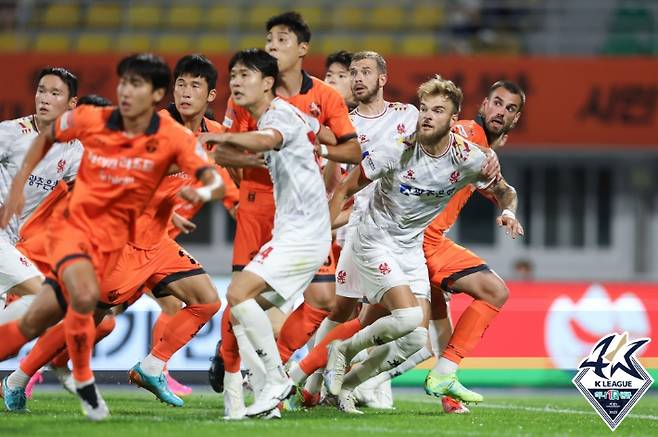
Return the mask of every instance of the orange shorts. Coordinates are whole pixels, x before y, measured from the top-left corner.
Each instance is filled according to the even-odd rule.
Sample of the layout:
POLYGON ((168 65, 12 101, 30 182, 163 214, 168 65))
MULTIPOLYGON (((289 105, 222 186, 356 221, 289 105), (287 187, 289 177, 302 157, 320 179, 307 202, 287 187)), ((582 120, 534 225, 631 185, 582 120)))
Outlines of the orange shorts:
POLYGON ((458 279, 473 273, 489 269, 485 261, 469 250, 444 237, 439 242, 425 243, 423 248, 429 273, 430 284, 432 288, 437 288, 449 292, 455 292, 450 286, 458 279))
POLYGON ((16 244, 16 248, 31 261, 44 276, 51 272, 49 261, 46 251, 46 237, 45 233, 38 234, 25 240, 21 240, 16 244))
MULTIPOLYGON (((274 208, 271 209, 267 208, 257 209, 252 207, 248 208, 242 208, 242 201, 237 210, 236 218, 237 224, 233 250, 232 271, 242 271, 245 266, 257 255, 263 245, 272 239, 272 233, 274 222, 274 208)), ((260 193, 251 193, 256 196, 260 193)))
POLYGON ((336 244, 334 239, 332 242, 332 247, 328 255, 326 260, 313 278, 311 282, 313 283, 324 282, 335 282, 336 265, 337 265, 334 249, 334 247, 336 244))

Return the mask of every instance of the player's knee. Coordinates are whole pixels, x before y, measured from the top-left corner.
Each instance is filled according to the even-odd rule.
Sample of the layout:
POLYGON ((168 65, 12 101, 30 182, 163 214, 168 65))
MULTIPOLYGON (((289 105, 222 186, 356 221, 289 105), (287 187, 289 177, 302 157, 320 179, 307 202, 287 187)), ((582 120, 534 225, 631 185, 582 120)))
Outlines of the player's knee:
POLYGON ((483 284, 482 291, 482 299, 499 308, 505 304, 509 296, 509 290, 503 280, 495 275, 490 275, 490 278, 483 284))
POLYGON ((398 346, 403 353, 405 357, 408 357, 415 353, 422 348, 427 344, 428 336, 428 330, 423 327, 417 327, 412 331, 408 334, 398 340, 398 346))
POLYGON ((246 294, 240 290, 236 288, 229 286, 227 293, 227 297, 228 303, 232 306, 238 305, 248 299, 246 294))
POLYGON ((396 329, 400 335, 404 335, 412 331, 416 328, 420 326, 423 320, 423 312, 421 306, 414 306, 416 307, 411 307, 391 310, 391 315, 396 321, 396 329))
POLYGON ((218 312, 221 307, 221 302, 218 298, 217 301, 213 302, 196 305, 201 313, 203 317, 209 320, 211 318, 218 312))

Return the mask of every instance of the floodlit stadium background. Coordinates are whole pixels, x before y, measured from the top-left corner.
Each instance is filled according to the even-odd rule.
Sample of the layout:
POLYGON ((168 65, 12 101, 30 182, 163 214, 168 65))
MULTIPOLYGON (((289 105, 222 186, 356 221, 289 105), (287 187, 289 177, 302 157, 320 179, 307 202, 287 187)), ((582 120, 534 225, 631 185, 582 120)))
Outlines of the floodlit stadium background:
MULTIPOLYGON (((657 0, 445 0, 433 1, 319 0, 295 2, 282 0, 190 1, 83 1, 0 0, 0 112, 3 120, 33 112, 34 76, 43 65, 67 67, 79 76, 80 94, 95 93, 115 99, 115 62, 125 53, 151 51, 165 56, 172 66, 180 55, 200 51, 213 59, 220 73, 219 96, 212 108, 221 121, 227 96, 226 60, 234 50, 264 46, 264 22, 272 15, 292 9, 302 13, 314 32, 306 70, 323 78, 324 56, 339 49, 379 51, 389 60, 389 83, 385 90, 386 99, 415 102, 415 86, 435 72, 456 81, 466 93, 462 118, 473 118, 489 85, 499 79, 513 79, 525 88, 529 100, 519 125, 499 155, 505 176, 519 192, 519 215, 526 230, 526 238, 513 242, 494 226, 495 208, 489 201, 473 196, 449 236, 482 256, 509 284, 512 297, 472 357, 464 361, 464 384, 499 384, 511 372, 520 385, 568 383, 568 374, 557 369, 574 367, 598 338, 614 330, 627 330, 633 338, 658 334, 658 215, 656 185, 658 174, 658 4, 657 0)), ((180 241, 215 277, 223 295, 230 264, 234 225, 219 203, 205 207, 195 220, 198 230, 180 241)), ((120 319, 117 331, 96 349, 96 369, 126 369, 135 357, 145 353, 156 306, 146 300, 120 319)), ((176 356, 170 368, 204 369, 220 331, 217 318, 195 341, 176 356)), ((658 339, 645 349, 643 359, 647 366, 658 370, 658 339)), ((456 297, 453 310, 458 314, 467 299, 456 297)), ((14 366, 14 361, 0 364, 0 369, 14 366)))

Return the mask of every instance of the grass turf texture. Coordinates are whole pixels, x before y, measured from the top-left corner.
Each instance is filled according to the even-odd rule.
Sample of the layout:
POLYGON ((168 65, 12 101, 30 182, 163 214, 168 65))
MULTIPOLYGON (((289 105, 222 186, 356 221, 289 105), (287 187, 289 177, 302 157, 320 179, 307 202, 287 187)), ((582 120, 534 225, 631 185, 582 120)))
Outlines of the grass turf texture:
MULTIPOLYGON (((319 407, 307 412, 283 413, 284 419, 276 421, 250 420, 238 422, 221 421, 222 404, 221 395, 206 393, 186 398, 186 406, 175 409, 155 401, 152 395, 138 391, 112 391, 106 388, 104 395, 112 414, 109 420, 101 423, 90 423, 82 416, 77 398, 65 393, 36 392, 33 400, 29 401, 30 414, 0 413, 0 436, 123 436, 187 437, 217 435, 265 436, 269 437, 301 435, 317 437, 343 435, 349 436, 398 435, 456 436, 512 436, 559 435, 588 436, 611 435, 609 429, 579 394, 542 392, 510 391, 508 395, 485 394, 485 403, 472 407, 470 415, 443 415, 438 401, 422 394, 396 393, 396 411, 365 410, 364 416, 347 416, 330 407, 319 407)), ((651 389, 615 431, 616 436, 642 436, 655 435, 658 425, 658 395, 651 389)))

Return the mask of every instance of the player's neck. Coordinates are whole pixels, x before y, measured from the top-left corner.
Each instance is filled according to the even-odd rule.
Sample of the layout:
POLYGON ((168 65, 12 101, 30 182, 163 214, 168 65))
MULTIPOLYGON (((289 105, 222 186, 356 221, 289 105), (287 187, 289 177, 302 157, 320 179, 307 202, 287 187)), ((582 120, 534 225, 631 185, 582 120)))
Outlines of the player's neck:
POLYGON ((369 102, 359 102, 358 108, 358 112, 362 115, 369 116, 376 116, 380 115, 385 111, 387 103, 381 96, 379 96, 369 102))
POLYGON ((152 108, 143 113, 136 116, 130 118, 122 116, 123 122, 124 132, 130 136, 135 136, 144 133, 147 129, 150 123, 154 113, 156 109, 152 108))
POLYGON ((445 153, 450 143, 450 134, 448 133, 445 135, 436 142, 432 144, 421 144, 421 145, 427 153, 433 156, 438 157, 445 153))
POLYGON ((205 115, 205 111, 198 114, 196 114, 189 118, 186 117, 181 114, 181 118, 185 127, 189 129, 194 133, 196 133, 201 125, 202 122, 205 115))
POLYGON ((276 89, 276 94, 285 98, 289 98, 300 93, 302 85, 303 77, 302 68, 301 70, 301 63, 298 68, 296 67, 284 72, 280 72, 278 79, 279 83, 276 89))
POLYGON ((487 138, 487 142, 490 146, 490 147, 494 149, 498 148, 500 142, 504 136, 505 135, 504 133, 498 134, 489 134, 489 133, 485 131, 485 135, 487 138))
POLYGON ((246 108, 257 121, 266 111, 274 98, 269 92, 264 98, 250 106, 246 108))
POLYGON ((34 115, 33 119, 36 126, 38 132, 47 132, 51 125, 52 125, 53 121, 48 121, 42 120, 38 117, 34 115))

